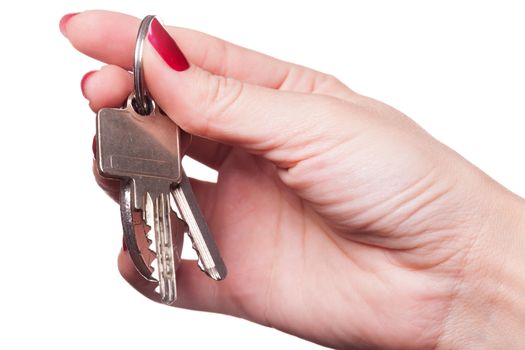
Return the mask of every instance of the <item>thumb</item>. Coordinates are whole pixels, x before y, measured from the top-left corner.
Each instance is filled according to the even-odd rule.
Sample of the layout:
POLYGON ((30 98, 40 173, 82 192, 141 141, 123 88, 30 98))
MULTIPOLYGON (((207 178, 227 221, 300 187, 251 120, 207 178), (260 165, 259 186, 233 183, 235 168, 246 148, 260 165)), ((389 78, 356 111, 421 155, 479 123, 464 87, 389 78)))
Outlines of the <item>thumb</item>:
MULTIPOLYGON (((149 91, 161 108, 183 129, 189 133, 219 142, 241 147, 252 153, 261 155, 283 168, 289 168, 301 160, 310 157, 321 150, 310 146, 311 141, 331 134, 325 128, 338 124, 328 122, 338 113, 333 113, 342 103, 338 99, 321 95, 281 91, 249 84, 238 80, 212 74, 188 62, 174 40, 157 20, 153 20, 144 52, 144 71, 146 83, 149 91)), ((259 67, 253 67, 254 71, 259 67)))

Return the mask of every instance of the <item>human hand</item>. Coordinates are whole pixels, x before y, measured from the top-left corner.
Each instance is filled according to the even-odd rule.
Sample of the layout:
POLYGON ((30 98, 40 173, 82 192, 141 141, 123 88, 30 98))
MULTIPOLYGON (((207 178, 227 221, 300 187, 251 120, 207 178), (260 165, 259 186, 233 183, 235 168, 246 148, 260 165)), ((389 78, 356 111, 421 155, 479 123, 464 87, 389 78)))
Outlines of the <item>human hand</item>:
MULTIPOLYGON (((226 280, 218 283, 208 279, 193 263, 183 262, 178 272, 178 300, 174 306, 230 314, 276 328, 325 345, 344 348, 353 347, 412 348, 473 344, 481 327, 489 339, 491 321, 483 313, 483 303, 504 304, 505 292, 525 289, 512 278, 518 275, 499 260, 501 255, 524 266, 519 249, 524 239, 518 228, 523 226, 523 202, 436 140, 400 112, 380 102, 355 93, 333 77, 254 52, 187 29, 169 28, 184 56, 158 31, 154 48, 148 41, 144 54, 145 83, 157 103, 184 130, 196 136, 186 154, 219 171, 217 184, 193 181, 194 190, 230 272, 226 280), (472 304, 472 294, 478 295, 481 307, 472 304)), ((120 106, 132 89, 131 67, 138 20, 122 14, 92 10, 63 20, 63 32, 78 50, 110 65, 84 79, 83 91, 94 112, 103 107, 120 106)), ((137 278, 123 254, 119 258, 121 272, 139 291, 153 298, 150 285, 137 278)))

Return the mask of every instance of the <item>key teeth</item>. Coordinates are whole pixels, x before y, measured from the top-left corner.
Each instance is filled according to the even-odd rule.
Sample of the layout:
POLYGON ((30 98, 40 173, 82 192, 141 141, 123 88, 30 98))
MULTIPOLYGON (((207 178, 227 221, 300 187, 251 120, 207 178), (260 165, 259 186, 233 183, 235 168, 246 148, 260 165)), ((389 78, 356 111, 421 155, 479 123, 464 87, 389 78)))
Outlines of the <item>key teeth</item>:
POLYGON ((191 235, 188 235, 190 238, 192 242, 192 247, 196 253, 198 258, 197 263, 198 267, 211 278, 216 281, 218 281, 223 280, 226 276, 227 272, 224 268, 221 272, 217 267, 218 266, 213 266, 207 269, 205 268, 203 262, 202 264, 202 259, 198 249, 196 249, 196 245, 194 244, 193 239, 191 235))
POLYGON ((188 234, 192 243, 192 247, 195 252, 196 252, 198 260, 197 259, 197 264, 201 271, 205 273, 210 277, 215 280, 220 280, 214 276, 218 276, 218 272, 215 267, 213 267, 207 270, 204 267, 204 263, 203 265, 201 255, 199 251, 196 247, 195 243, 191 234, 188 234), (209 271, 212 270, 211 272, 209 271))
POLYGON ((148 251, 152 253, 155 257, 151 262, 149 266, 152 272, 150 277, 154 279, 154 280, 159 281, 160 277, 158 273, 158 269, 156 268, 155 267, 157 263, 157 253, 155 249, 155 242, 151 235, 154 235, 154 231, 148 224, 149 229, 146 233, 146 237, 148 244, 148 251))
MULTIPOLYGON (((158 270, 151 266, 152 271, 151 276, 151 278, 158 282, 160 278, 159 273, 158 275, 158 270)), ((156 263, 157 258, 152 261, 152 264, 153 265, 153 263, 156 263)))
POLYGON ((219 281, 223 279, 220 274, 216 267, 213 267, 206 270, 205 271, 208 275, 208 276, 217 281, 219 281))

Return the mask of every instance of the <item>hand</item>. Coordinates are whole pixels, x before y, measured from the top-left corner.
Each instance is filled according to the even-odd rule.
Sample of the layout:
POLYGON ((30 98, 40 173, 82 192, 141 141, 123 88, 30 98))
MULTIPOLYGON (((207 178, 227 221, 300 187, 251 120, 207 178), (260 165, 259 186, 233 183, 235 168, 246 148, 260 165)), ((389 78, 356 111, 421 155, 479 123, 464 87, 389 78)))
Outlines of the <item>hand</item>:
MULTIPOLYGON (((442 145, 400 112, 384 104, 354 92, 333 77, 248 50, 195 31, 172 27, 168 30, 180 49, 157 27, 144 48, 145 83, 157 103, 182 129, 196 136, 187 155, 219 171, 217 184, 193 180, 194 189, 230 272, 227 279, 218 284, 205 276, 192 262, 183 262, 178 272, 178 300, 174 306, 236 315, 328 346, 402 348, 469 346, 497 341, 499 327, 518 327, 525 314, 522 304, 517 317, 503 317, 510 304, 504 293, 524 293, 525 287, 517 281, 523 267, 523 233, 523 200, 511 194, 447 147, 442 145), (504 255, 513 266, 500 262, 504 255), (487 307, 497 310, 488 318, 487 307)), ((132 89, 131 67, 138 20, 122 14, 92 10, 62 20, 62 31, 79 51, 109 64, 84 80, 83 91, 93 110, 122 104, 132 89)), ((154 298, 149 286, 138 278, 121 253, 120 268, 125 278, 144 294, 154 298)))

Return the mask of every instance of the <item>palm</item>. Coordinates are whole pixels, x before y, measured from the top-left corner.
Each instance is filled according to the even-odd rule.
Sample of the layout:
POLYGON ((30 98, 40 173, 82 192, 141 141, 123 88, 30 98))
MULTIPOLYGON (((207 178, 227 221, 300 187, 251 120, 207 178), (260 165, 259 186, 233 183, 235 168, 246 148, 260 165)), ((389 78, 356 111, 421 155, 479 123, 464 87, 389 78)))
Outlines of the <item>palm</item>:
POLYGON ((431 320, 442 317, 447 305, 449 286, 429 287, 432 282, 433 271, 420 270, 399 263, 407 258, 398 256, 398 251, 363 244, 344 238, 329 227, 320 216, 284 185, 276 174, 274 166, 268 162, 239 150, 233 150, 225 160, 219 170, 219 178, 214 190, 209 192, 208 205, 205 209, 229 269, 229 275, 222 290, 234 301, 237 315, 299 335, 308 335, 317 339, 333 339, 333 345, 346 342, 350 338, 359 341, 374 339, 379 345, 399 344, 406 340, 414 346, 413 334, 426 333, 428 338, 436 336, 435 330, 429 330, 431 320), (331 303, 324 303, 327 298, 331 303))

